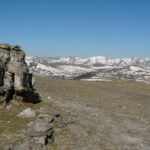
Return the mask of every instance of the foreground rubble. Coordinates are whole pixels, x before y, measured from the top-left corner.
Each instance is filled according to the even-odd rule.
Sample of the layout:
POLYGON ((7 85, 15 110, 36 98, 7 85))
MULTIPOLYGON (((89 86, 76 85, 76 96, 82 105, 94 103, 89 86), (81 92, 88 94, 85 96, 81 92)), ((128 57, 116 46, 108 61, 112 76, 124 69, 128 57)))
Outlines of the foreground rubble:
MULTIPOLYGON (((32 117, 36 117, 36 118, 32 120, 32 121, 28 123, 26 129, 25 129, 23 134, 21 137, 20 144, 14 144, 16 145, 11 144, 5 145, 1 147, 0 147, 1 149, 10 150, 49 150, 49 149, 50 144, 52 144, 54 140, 54 123, 58 121, 59 120, 61 115, 57 113, 51 113, 45 110, 31 110, 37 115, 35 116, 29 116, 32 117)), ((32 108, 28 108, 23 111, 23 112, 30 109, 32 108)), ((19 117, 21 116, 16 115, 19 117)))

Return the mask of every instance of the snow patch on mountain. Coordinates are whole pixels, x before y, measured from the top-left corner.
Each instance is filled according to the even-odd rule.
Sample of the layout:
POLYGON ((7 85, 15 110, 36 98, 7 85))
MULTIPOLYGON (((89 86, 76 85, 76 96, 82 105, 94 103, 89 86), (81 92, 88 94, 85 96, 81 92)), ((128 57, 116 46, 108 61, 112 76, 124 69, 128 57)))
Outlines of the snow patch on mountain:
POLYGON ((37 63, 36 69, 34 70, 40 70, 38 69, 42 70, 49 71, 53 73, 57 73, 61 72, 57 69, 50 66, 42 65, 44 64, 37 63))
POLYGON ((54 77, 66 79, 83 79, 91 81, 97 80, 123 80, 136 81, 141 82, 150 83, 150 58, 143 59, 139 59, 134 57, 130 58, 107 58, 103 56, 98 56, 94 57, 87 58, 73 57, 27 57, 26 60, 28 67, 29 65, 30 72, 34 73, 35 74, 54 77))
POLYGON ((143 71, 145 70, 139 67, 134 66, 130 66, 130 70, 135 72, 136 71, 143 71))

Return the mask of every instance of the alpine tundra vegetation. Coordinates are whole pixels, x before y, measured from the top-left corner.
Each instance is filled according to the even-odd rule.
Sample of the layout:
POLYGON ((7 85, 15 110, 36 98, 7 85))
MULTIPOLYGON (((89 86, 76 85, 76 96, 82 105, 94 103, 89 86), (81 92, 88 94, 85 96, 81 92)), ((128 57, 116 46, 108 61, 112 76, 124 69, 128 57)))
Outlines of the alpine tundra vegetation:
MULTIPOLYGON (((0 99, 3 103, 1 103, 0 114, 0 149, 5 150, 68 150, 80 150, 87 149, 85 150, 109 149, 113 150, 128 149, 126 150, 134 149, 149 150, 150 148, 149 142, 150 137, 149 133, 150 129, 150 114, 149 110, 150 100, 150 84, 135 82, 135 80, 130 81, 114 80, 95 80, 98 82, 87 82, 87 80, 61 80, 61 78, 54 78, 54 76, 44 76, 33 71, 30 67, 31 63, 35 63, 31 60, 27 62, 28 66, 26 64, 25 59, 25 53, 21 51, 19 46, 16 46, 14 51, 10 45, 1 45, 1 62, 1 84, 2 96, 0 99), (13 90, 11 100, 7 102, 5 106, 3 100, 7 92, 3 89, 9 89, 13 90), (35 79, 34 90, 31 83, 30 71, 35 74, 35 79), (30 97, 34 98, 34 101, 40 99, 39 103, 33 103, 27 99, 30 97), (28 92, 28 90, 35 91, 40 95, 32 97, 32 92, 28 92), (16 64, 9 68, 9 64, 13 63, 16 64), (12 57, 12 52, 16 55, 12 57), (9 84, 5 84, 7 80, 9 84), (24 97, 24 100, 19 96, 24 97), (15 75, 19 75, 16 78, 15 75)), ((92 76, 93 72, 88 76, 81 75, 79 79, 92 76)), ((131 69, 135 71, 139 70, 139 68, 130 66, 131 69)), ((38 66, 42 62, 36 62, 38 66)))

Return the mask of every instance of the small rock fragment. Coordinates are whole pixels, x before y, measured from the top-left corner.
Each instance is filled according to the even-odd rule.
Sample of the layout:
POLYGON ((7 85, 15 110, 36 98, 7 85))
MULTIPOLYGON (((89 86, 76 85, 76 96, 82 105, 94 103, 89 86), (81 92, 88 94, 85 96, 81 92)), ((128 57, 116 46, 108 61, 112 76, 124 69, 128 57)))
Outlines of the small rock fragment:
POLYGON ((35 111, 30 108, 28 108, 26 109, 17 115, 18 117, 22 118, 35 117, 36 116, 35 111))

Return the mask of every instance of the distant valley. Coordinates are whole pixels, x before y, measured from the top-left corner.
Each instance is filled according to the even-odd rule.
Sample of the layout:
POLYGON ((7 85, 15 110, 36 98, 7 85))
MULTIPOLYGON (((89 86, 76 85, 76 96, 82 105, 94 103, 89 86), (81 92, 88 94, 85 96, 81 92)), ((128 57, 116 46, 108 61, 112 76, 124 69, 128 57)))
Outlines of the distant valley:
POLYGON ((30 72, 31 72, 36 75, 45 76, 49 76, 54 78, 65 79, 76 79, 88 81, 105 81, 116 80, 133 81, 146 83, 150 83, 150 58, 140 59, 134 57, 128 58, 116 58, 114 59, 101 56, 97 56, 95 57, 84 58, 76 57, 28 57, 27 56, 26 61, 29 67, 30 72))

